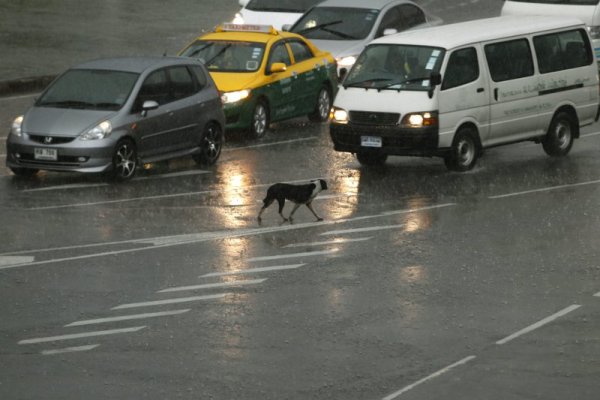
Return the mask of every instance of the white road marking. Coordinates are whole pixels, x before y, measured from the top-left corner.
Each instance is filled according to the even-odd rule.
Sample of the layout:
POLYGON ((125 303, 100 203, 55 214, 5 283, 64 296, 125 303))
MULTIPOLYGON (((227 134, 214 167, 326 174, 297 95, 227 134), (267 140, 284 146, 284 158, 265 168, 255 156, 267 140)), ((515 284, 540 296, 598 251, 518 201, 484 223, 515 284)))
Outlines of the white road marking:
POLYGON ((600 135, 600 130, 599 132, 595 132, 582 135, 580 135, 580 138, 590 137, 593 136, 600 135))
POLYGON ((16 264, 27 264, 32 263, 35 259, 35 257, 31 256, 0 256, 0 268, 6 266, 8 266, 16 264))
POLYGON ((22 340, 17 343, 20 345, 29 344, 33 344, 49 342, 67 340, 99 336, 113 335, 116 334, 137 332, 138 331, 145 328, 147 326, 139 326, 137 327, 108 330, 89 332, 48 337, 37 338, 22 340))
POLYGON ((383 400, 392 400, 422 384, 428 381, 438 377, 444 374, 457 367, 465 364, 471 361, 477 357, 474 356, 469 356, 438 371, 412 384, 407 386, 402 389, 383 398, 383 400))
POLYGON ((290 140, 274 142, 261 144, 252 145, 240 147, 225 148, 221 151, 223 152, 227 152, 231 151, 248 149, 255 148, 260 148, 270 146, 286 144, 303 141, 307 141, 314 140, 318 139, 318 137, 308 137, 310 138, 306 138, 290 139, 290 140))
POLYGON ((83 188, 101 187, 110 185, 107 183, 90 183, 88 184, 69 184, 57 186, 52 186, 39 188, 27 189, 22 190, 22 192, 37 192, 46 191, 63 190, 83 188))
POLYGON ((600 292, 597 293, 592 296, 596 297, 600 297, 600 292))
POLYGON ((362 238, 353 238, 355 239, 347 238, 339 238, 334 240, 314 242, 298 243, 289 244, 282 247, 284 248, 307 247, 313 246, 330 245, 340 244, 347 243, 365 241, 372 239, 372 237, 364 237, 362 238))
POLYGON ((323 251, 304 252, 302 253, 286 254, 271 256, 254 257, 246 260, 248 262, 268 261, 275 260, 290 258, 309 257, 323 255, 328 255, 337 252, 338 250, 337 248, 323 251))
POLYGON ((111 317, 95 319, 78 321, 65 325, 65 327, 69 327, 89 325, 124 321, 142 319, 159 317, 177 315, 185 313, 191 310, 189 309, 181 309, 183 310, 178 310, 162 312, 140 314, 111 317))
POLYGON ((341 230, 337 230, 325 232, 320 234, 322 236, 327 236, 344 234, 364 232, 377 231, 381 230, 394 229, 400 229, 405 227, 405 224, 399 224, 397 225, 393 225, 375 226, 371 227, 357 228, 341 230))
POLYGON ((572 305, 546 318, 541 320, 536 323, 529 326, 503 339, 496 342, 497 345, 502 345, 518 337, 530 332, 543 326, 581 307, 580 305, 572 305))
POLYGON ((29 94, 13 96, 5 97, 0 97, 0 101, 9 101, 13 100, 26 98, 39 96, 42 93, 32 93, 34 94, 29 94))
POLYGON ((99 344, 95 344, 93 345, 89 345, 73 347, 69 347, 61 349, 47 350, 42 351, 41 354, 44 355, 53 355, 67 353, 75 352, 88 351, 93 349, 99 347, 99 344))
POLYGON ((299 264, 285 265, 268 267, 254 268, 253 269, 233 270, 225 272, 218 272, 210 273, 200 276, 200 278, 213 277, 233 275, 244 274, 249 274, 265 272, 269 272, 283 270, 295 269, 306 265, 304 262, 299 264))
POLYGON ((168 299, 163 300, 143 302, 126 304, 120 305, 112 308, 112 310, 124 309, 141 307, 180 303, 198 301, 206 300, 219 299, 224 297, 228 295, 226 292, 221 294, 189 297, 168 299))
POLYGON ((235 281, 209 284, 194 285, 168 288, 159 291, 156 293, 162 293, 183 291, 194 290, 210 289, 215 288, 232 287, 248 285, 252 285, 259 284, 267 280, 265 279, 259 279, 255 280, 235 281))
POLYGON ((550 191, 555 190, 575 187, 596 184, 600 184, 600 180, 595 180, 593 181, 582 182, 578 183, 561 185, 542 188, 525 191, 511 193, 493 196, 489 196, 489 199, 497 199, 517 196, 530 194, 550 191))

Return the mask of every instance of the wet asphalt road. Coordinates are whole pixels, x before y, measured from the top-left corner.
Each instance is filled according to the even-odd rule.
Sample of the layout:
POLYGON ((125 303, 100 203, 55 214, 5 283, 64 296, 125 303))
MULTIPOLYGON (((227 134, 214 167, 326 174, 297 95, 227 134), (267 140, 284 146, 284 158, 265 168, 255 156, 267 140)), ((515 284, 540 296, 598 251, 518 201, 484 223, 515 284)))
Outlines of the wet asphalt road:
MULTIPOLYGON (((526 143, 489 150, 471 173, 448 173, 440 159, 391 158, 384 168, 362 168, 351 156, 332 152, 326 125, 314 125, 301 119, 279 124, 260 142, 230 136, 221 159, 212 169, 198 169, 190 159, 154 165, 128 184, 116 185, 97 177, 74 174, 43 173, 35 180, 16 179, 0 164, 0 399, 376 399, 597 400, 600 369, 600 263, 598 259, 600 184, 600 123, 586 129, 567 158, 549 159, 539 145, 526 143), (265 212, 262 226, 255 219, 267 186, 278 181, 302 181, 319 177, 327 178, 330 188, 315 201, 315 209, 326 220, 316 223, 307 208, 298 209, 295 224, 281 224, 274 205, 265 212)), ((0 125, 5 126, 32 101, 32 95, 0 99, 0 125)), ((0 134, 0 154, 4 154, 4 137, 0 134)))

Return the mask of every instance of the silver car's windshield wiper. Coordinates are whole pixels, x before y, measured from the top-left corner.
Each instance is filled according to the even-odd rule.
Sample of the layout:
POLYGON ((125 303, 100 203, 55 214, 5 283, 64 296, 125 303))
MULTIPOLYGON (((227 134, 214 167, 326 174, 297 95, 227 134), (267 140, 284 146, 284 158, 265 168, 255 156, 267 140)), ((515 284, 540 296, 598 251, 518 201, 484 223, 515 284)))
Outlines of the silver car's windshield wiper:
POLYGON ((96 104, 81 101, 73 100, 65 100, 63 101, 59 101, 41 102, 36 105, 46 107, 69 108, 82 109, 90 108, 94 108, 96 104))
POLYGON ((296 33, 301 34, 301 35, 314 30, 322 29, 330 26, 339 24, 343 22, 342 20, 335 20, 337 21, 333 21, 313 26, 313 27, 306 28, 296 32, 296 33))

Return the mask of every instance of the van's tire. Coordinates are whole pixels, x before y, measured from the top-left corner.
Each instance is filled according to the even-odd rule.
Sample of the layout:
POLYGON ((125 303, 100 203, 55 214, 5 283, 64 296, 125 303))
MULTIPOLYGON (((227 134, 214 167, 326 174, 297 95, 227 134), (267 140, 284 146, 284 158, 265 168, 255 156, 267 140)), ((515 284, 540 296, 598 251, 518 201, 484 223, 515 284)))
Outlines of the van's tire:
POLYGON ((208 166, 215 164, 221 153, 224 140, 224 134, 219 124, 215 122, 210 122, 205 127, 200 142, 199 146, 201 150, 199 154, 194 154, 192 157, 195 162, 199 165, 208 166))
POLYGON ((381 165, 385 164, 388 156, 387 154, 372 152, 359 152, 355 154, 357 159, 361 165, 370 166, 381 165))
POLYGON ((267 104, 263 99, 259 99, 256 104, 252 112, 251 122, 250 129, 250 134, 252 138, 257 139, 261 138, 265 135, 270 123, 270 115, 269 109, 267 104))
POLYGON ((137 151, 134 142, 129 139, 122 139, 116 145, 113 153, 112 162, 112 169, 110 176, 113 180, 121 182, 131 179, 135 174, 138 162, 137 155, 137 151))
POLYGON ((324 85, 320 90, 318 94, 317 100, 314 111, 308 115, 309 120, 313 122, 324 122, 328 120, 330 111, 332 104, 332 100, 330 90, 324 85))
POLYGON ((462 127, 457 132, 455 136, 449 152, 444 158, 445 165, 449 170, 462 172, 470 170, 474 167, 479 156, 479 149, 475 129, 468 127, 462 127))
POLYGON ((552 120, 547 133, 542 142, 543 150, 549 155, 555 157, 567 155, 573 145, 574 137, 577 127, 577 123, 574 117, 568 112, 560 111, 562 112, 557 113, 552 120))

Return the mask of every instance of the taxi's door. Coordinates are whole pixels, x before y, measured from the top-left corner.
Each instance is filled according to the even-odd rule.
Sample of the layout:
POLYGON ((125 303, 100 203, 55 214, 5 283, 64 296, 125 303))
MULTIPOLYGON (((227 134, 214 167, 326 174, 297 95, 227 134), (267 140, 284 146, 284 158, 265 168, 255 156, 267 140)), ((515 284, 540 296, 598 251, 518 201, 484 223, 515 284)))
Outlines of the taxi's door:
POLYGON ((284 40, 282 40, 272 45, 267 59, 267 63, 265 72, 267 84, 265 86, 265 93, 269 100, 270 106, 270 119, 274 121, 287 118, 293 114, 293 83, 298 73, 292 67, 292 61, 287 47, 284 40), (286 65, 286 70, 278 72, 271 72, 271 67, 277 63, 282 63, 286 65))
POLYGON ((294 115, 299 115, 309 113, 315 109, 322 80, 319 75, 322 73, 320 66, 308 46, 299 39, 293 39, 288 42, 293 58, 293 63, 292 67, 293 73, 293 82, 292 86, 294 101, 295 102, 293 111, 294 115))

